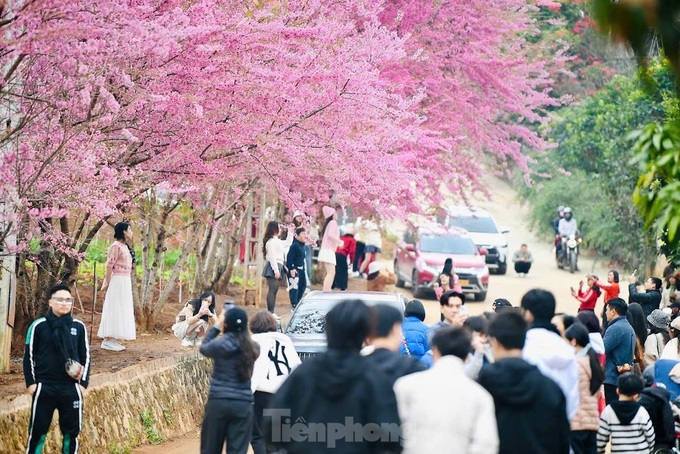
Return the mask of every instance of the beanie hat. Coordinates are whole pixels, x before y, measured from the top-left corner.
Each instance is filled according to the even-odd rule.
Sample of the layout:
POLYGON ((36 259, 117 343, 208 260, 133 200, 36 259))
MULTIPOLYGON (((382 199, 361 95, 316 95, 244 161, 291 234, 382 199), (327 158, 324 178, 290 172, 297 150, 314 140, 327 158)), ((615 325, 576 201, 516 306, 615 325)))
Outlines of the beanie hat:
POLYGON ((324 206, 322 209, 323 214, 325 219, 329 218, 330 217, 335 213, 335 209, 329 206, 324 206))
POLYGON ((248 322, 247 313, 242 308, 238 307, 233 307, 226 312, 225 319, 225 332, 238 332, 242 331, 248 327, 248 322))
POLYGON ((648 322, 652 325, 660 329, 664 329, 667 328, 670 321, 670 316, 661 310, 659 309, 654 309, 651 313, 647 318, 648 322))

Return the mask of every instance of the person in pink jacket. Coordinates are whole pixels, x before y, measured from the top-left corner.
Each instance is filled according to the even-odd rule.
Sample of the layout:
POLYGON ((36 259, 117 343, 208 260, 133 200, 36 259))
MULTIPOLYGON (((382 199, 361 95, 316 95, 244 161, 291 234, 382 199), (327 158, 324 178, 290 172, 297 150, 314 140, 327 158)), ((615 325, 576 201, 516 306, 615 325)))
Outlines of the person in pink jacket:
POLYGON ((455 291, 459 293, 463 293, 462 288, 458 282, 458 275, 454 273, 453 274, 445 274, 442 273, 434 284, 434 289, 437 300, 441 299, 444 292, 449 291, 455 291), (453 283, 451 280, 451 275, 453 275, 454 279, 453 283))
POLYGON ((322 211, 325 219, 325 223, 322 232, 322 240, 318 257, 318 263, 324 263, 326 271, 322 291, 331 291, 335 275, 336 258, 335 253, 336 249, 344 244, 340 237, 339 228, 336 219, 337 215, 335 209, 329 206, 323 206, 322 211))

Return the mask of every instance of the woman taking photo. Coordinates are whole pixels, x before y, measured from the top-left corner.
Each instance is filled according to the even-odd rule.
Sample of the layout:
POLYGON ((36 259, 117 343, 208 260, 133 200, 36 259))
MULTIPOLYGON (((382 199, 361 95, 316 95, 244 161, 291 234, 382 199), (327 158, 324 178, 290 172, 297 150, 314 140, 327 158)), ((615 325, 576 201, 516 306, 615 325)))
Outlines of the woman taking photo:
POLYGON ((583 281, 579 281, 579 289, 577 293, 572 287, 571 292, 572 296, 576 298, 580 303, 579 311, 587 310, 594 311, 598 299, 601 293, 600 287, 596 284, 597 280, 597 276, 587 276, 587 289, 583 290, 583 281))
POLYGON ((98 334, 98 337, 104 339, 101 345, 102 349, 113 351, 122 351, 126 348, 116 340, 134 340, 136 336, 131 278, 131 272, 136 261, 133 250, 128 243, 133 237, 132 229, 128 223, 120 222, 114 226, 114 242, 108 249, 106 273, 101 289, 106 292, 98 334))
POLYGON ((181 345, 185 347, 201 346, 200 345, 210 325, 217 323, 218 320, 215 309, 215 294, 211 291, 206 291, 201 294, 199 298, 193 299, 186 303, 184 307, 176 317, 173 329, 177 326, 177 331, 175 335, 182 332, 181 345), (178 325, 184 323, 183 327, 178 325))
POLYGON ((322 240, 317 262, 324 263, 326 271, 326 275, 323 284, 322 291, 331 291, 335 275, 336 259, 335 252, 337 248, 342 246, 343 242, 340 239, 339 228, 336 219, 337 215, 335 209, 325 205, 322 210, 325 222, 322 232, 322 240))
POLYGON ((233 307, 221 311, 217 324, 210 328, 200 348, 201 354, 214 360, 208 399, 205 409, 201 433, 201 454, 221 454, 226 440, 228 454, 246 454, 250 443, 253 415, 253 398, 251 388, 251 378, 255 361, 259 353, 259 348, 251 338, 248 328, 247 313, 240 307, 233 307))
POLYGON ((268 286, 268 291, 266 299, 267 304, 267 308, 272 314, 275 311, 276 297, 284 272, 284 251, 285 247, 283 241, 279 239, 280 229, 278 222, 274 221, 270 221, 267 225, 263 241, 263 252, 266 261, 262 276, 266 278, 268 286))

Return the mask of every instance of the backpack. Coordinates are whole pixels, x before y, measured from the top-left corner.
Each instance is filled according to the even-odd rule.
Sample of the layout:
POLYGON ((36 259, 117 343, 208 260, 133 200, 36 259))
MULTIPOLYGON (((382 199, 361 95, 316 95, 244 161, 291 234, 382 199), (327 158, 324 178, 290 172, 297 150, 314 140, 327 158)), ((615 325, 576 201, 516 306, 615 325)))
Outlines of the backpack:
POLYGON ((638 401, 648 412, 655 431, 655 448, 672 447, 675 441, 675 431, 673 413, 670 404, 670 394, 665 388, 650 387, 643 390, 638 401))

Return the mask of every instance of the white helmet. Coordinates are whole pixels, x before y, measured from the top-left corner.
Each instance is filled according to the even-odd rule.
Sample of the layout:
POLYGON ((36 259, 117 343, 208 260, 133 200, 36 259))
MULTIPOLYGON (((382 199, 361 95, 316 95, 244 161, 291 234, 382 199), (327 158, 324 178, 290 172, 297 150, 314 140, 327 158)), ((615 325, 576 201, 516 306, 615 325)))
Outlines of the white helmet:
POLYGON ((565 207, 563 210, 564 215, 565 214, 570 213, 572 213, 572 209, 569 207, 565 207))

